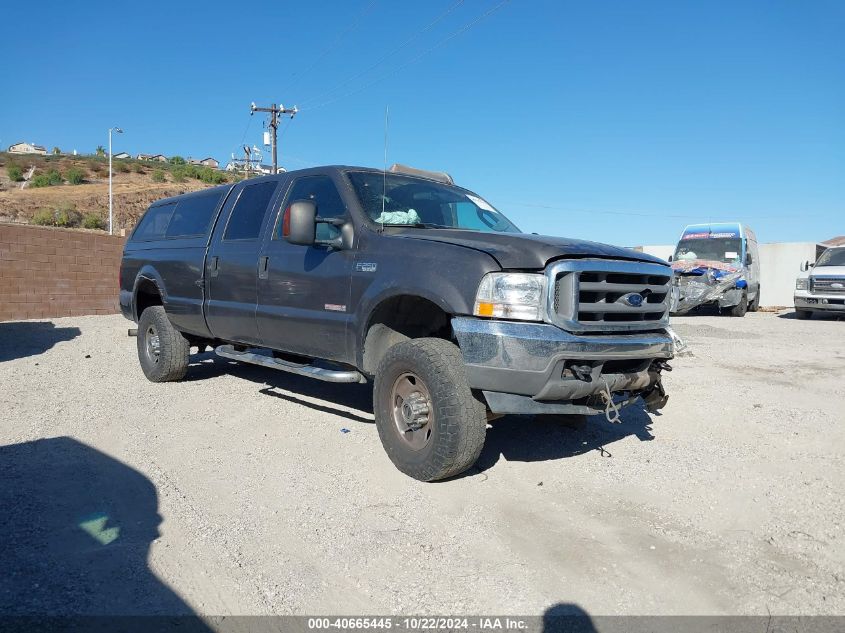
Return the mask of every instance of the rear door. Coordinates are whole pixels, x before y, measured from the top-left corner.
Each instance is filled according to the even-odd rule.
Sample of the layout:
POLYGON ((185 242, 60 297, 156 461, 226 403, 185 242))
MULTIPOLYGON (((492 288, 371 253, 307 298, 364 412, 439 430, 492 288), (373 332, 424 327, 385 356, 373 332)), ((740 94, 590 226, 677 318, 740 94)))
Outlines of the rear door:
POLYGON ((255 318, 257 299, 257 273, 258 255, 265 223, 280 184, 280 179, 274 178, 243 183, 229 196, 215 231, 205 264, 205 275, 207 292, 206 317, 209 329, 214 337, 229 341, 258 345, 260 341, 255 318))
MULTIPOLYGON (((283 215, 295 200, 311 200, 316 203, 318 217, 345 219, 349 217, 346 205, 333 178, 328 175, 311 175, 298 178, 291 184, 278 213, 273 227, 266 237, 259 266, 257 323, 263 346, 307 356, 350 363, 346 334, 352 310, 349 306, 352 270, 355 256, 355 249, 337 250, 322 246, 307 247, 288 243, 282 236, 283 215)), ((317 227, 317 239, 326 240, 339 236, 339 228, 321 222, 317 227)))

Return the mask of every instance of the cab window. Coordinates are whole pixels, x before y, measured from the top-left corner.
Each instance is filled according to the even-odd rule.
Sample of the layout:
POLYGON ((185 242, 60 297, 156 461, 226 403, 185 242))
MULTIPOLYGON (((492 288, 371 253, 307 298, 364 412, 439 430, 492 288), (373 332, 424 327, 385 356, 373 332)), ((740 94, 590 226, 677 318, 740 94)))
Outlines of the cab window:
POLYGON ((224 241, 239 240, 251 240, 259 237, 267 208, 279 183, 275 179, 244 186, 240 193, 232 211, 223 237, 224 241))

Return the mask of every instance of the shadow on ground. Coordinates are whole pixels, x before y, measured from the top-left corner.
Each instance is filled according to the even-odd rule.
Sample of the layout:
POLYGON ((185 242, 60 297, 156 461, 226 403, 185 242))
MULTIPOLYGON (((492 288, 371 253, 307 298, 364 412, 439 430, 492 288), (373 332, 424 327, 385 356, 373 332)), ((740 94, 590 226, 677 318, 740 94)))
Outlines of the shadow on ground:
MULTIPOLYGON (((813 312, 811 319, 814 320, 825 320, 829 321, 845 319, 845 313, 839 313, 831 311, 827 312, 821 311, 813 312)), ((790 311, 788 312, 784 312, 777 314, 778 318, 785 319, 799 320, 795 311, 790 311)))
POLYGON ((596 633, 597 630, 589 614, 581 607, 573 603, 557 603, 546 610, 542 617, 542 633, 596 633))
POLYGON ((0 615, 43 616, 98 615, 192 615, 192 610, 175 592, 156 577, 148 567, 147 560, 151 542, 158 537, 159 517, 156 488, 146 477, 119 461, 71 438, 60 437, 0 447, 0 571, 0 615))
POLYGON ((650 415, 639 405, 632 405, 622 410, 620 423, 610 424, 603 415, 589 416, 507 416, 491 422, 488 429, 486 442, 475 468, 469 474, 477 469, 483 472, 495 465, 502 456, 508 461, 518 461, 529 462, 554 460, 576 456, 592 451, 597 451, 604 457, 612 457, 611 444, 630 436, 635 436, 641 441, 652 441, 650 415))
MULTIPOLYGON (((490 423, 484 448, 476 465, 467 475, 486 470, 495 465, 502 455, 509 461, 545 461, 577 456, 594 450, 606 457, 613 456, 608 445, 632 435, 643 441, 654 439, 650 432, 651 418, 639 404, 622 409, 621 423, 609 424, 603 416, 506 416, 490 423)), ((193 356, 186 381, 205 380, 229 374, 261 385, 259 393, 355 422, 373 424, 372 385, 328 383, 279 371, 220 358, 211 351, 193 356), (321 400, 313 402, 304 398, 321 400), (354 410, 349 411, 338 406, 354 410)))
POLYGON ((0 322, 0 362, 41 354, 53 347, 56 343, 71 340, 82 333, 78 327, 63 327, 57 328, 52 321, 11 321, 9 322, 0 322))
POLYGON ((186 381, 203 380, 229 374, 262 385, 259 393, 347 419, 364 423, 373 423, 372 384, 341 384, 331 383, 300 376, 282 371, 230 360, 219 357, 212 352, 192 355, 186 381), (325 402, 317 403, 311 402, 298 396, 323 400, 325 402), (353 409, 354 413, 332 406, 334 404, 353 409))

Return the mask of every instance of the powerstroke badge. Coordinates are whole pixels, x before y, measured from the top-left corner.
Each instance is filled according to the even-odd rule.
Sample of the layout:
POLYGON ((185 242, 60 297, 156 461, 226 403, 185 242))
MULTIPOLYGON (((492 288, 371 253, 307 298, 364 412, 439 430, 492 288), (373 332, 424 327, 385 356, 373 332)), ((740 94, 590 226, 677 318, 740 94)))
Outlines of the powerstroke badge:
POLYGON ((329 311, 346 312, 346 305, 336 304, 325 304, 324 306, 325 310, 329 311))

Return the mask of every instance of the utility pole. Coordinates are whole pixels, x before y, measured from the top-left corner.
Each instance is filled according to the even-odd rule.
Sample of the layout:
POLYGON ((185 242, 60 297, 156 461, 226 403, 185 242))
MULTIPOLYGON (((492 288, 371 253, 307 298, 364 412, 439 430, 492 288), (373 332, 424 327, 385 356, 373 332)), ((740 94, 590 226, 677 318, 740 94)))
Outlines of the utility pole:
POLYGON ((270 120, 269 125, 271 129, 271 142, 272 162, 273 174, 278 173, 277 150, 277 134, 280 115, 290 114, 292 119, 298 111, 296 106, 288 110, 282 105, 277 106, 274 102, 270 107, 259 107, 253 102, 250 106, 250 111, 251 115, 257 112, 266 112, 270 114, 270 120))
POLYGON ((245 163, 246 177, 248 180, 251 167, 251 150, 248 145, 244 145, 243 147, 245 158, 245 163))

